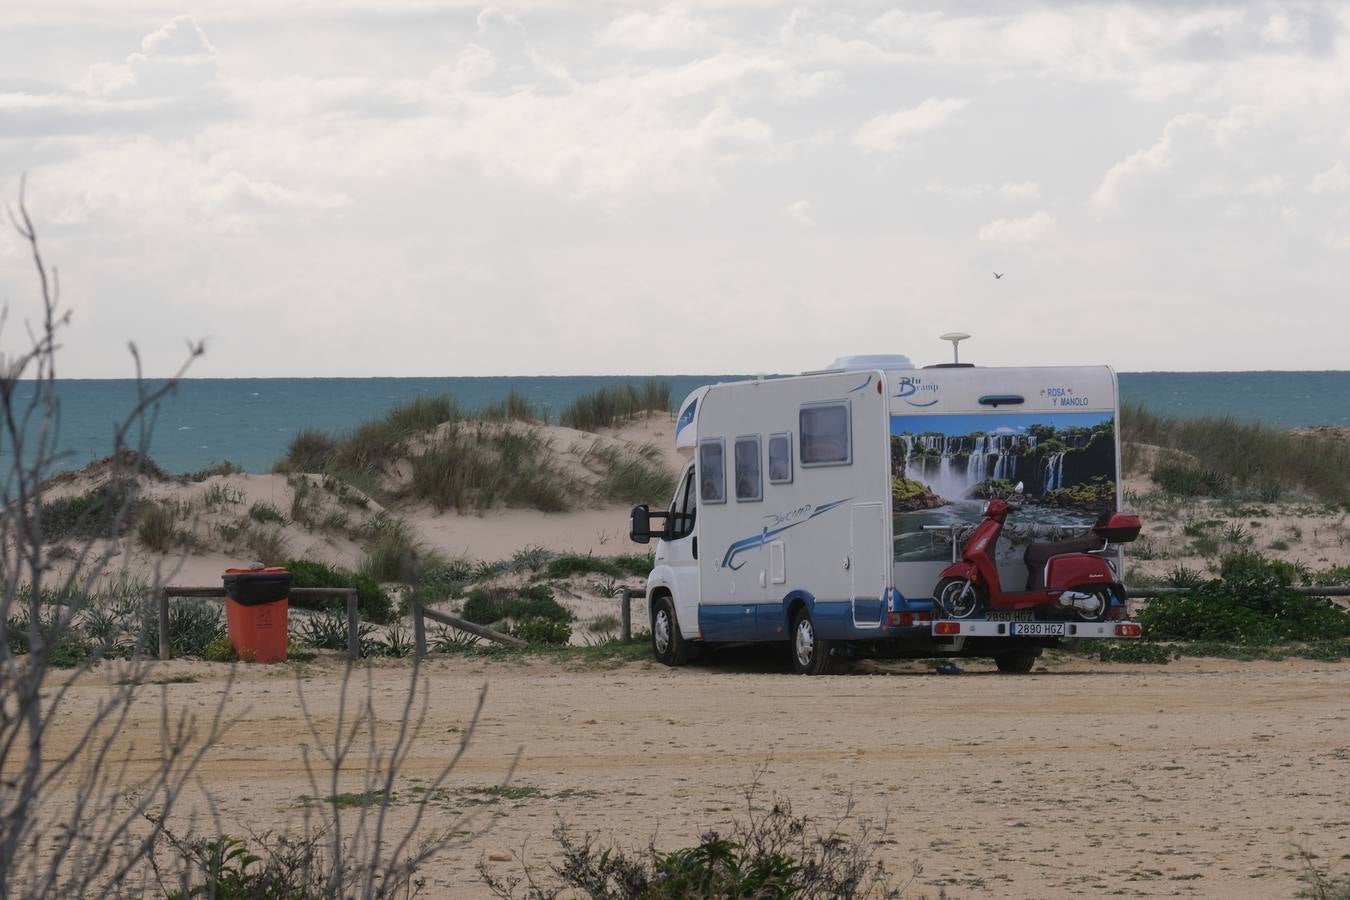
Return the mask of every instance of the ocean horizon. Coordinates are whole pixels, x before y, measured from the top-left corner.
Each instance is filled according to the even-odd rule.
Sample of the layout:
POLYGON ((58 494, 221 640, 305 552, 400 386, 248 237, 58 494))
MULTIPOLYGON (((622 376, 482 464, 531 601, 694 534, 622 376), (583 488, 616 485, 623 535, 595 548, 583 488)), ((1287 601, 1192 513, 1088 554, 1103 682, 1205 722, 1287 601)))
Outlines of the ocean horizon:
MULTIPOLYGON (((339 434, 384 414, 390 407, 424 396, 450 394, 466 409, 475 410, 500 400, 514 390, 548 412, 552 421, 576 397, 602 388, 654 378, 670 383, 673 404, 701 385, 753 376, 728 374, 656 376, 506 376, 318 378, 184 378, 158 408, 149 454, 167 472, 191 472, 228 459, 250 472, 266 472, 283 455, 292 437, 306 427, 339 434)), ((1140 403, 1157 412, 1176 417, 1223 416, 1285 428, 1323 425, 1350 426, 1350 371, 1238 371, 1230 372, 1119 372, 1122 403, 1140 403)), ((114 423, 132 408, 136 394, 135 379, 61 379, 58 383, 60 410, 58 445, 63 452, 56 469, 75 469, 112 452, 114 423)), ((20 403, 31 393, 30 381, 15 394, 20 403)), ((13 449, 0 445, 0 457, 8 458, 13 449)), ((147 378, 149 386, 163 382, 147 378)))

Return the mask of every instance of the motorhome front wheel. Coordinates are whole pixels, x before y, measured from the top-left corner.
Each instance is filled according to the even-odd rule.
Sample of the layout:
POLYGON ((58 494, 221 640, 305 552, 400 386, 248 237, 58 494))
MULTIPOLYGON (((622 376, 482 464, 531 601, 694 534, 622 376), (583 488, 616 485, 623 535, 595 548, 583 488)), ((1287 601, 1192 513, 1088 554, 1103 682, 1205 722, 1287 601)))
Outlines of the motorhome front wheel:
POLYGON ((688 645, 681 635, 670 597, 661 594, 655 599, 652 616, 652 641, 654 657, 660 662, 669 666, 679 666, 684 664, 688 657, 688 645))

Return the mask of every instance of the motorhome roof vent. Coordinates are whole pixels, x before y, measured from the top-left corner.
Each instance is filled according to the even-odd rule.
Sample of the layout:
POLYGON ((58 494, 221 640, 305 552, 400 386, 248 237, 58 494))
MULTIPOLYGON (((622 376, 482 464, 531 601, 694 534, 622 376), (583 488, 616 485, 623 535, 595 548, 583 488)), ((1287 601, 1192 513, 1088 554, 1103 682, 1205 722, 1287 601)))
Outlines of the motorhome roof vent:
POLYGON ((825 371, 875 370, 913 369, 915 367, 908 356, 901 354, 866 354, 840 357, 830 364, 825 371))

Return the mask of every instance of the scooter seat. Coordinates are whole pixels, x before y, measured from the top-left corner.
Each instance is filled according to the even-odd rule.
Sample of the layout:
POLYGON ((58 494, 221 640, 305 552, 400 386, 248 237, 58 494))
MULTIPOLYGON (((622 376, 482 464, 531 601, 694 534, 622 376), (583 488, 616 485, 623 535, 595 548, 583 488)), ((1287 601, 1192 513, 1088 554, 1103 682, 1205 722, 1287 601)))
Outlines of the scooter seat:
POLYGON ((1024 556, 1025 562, 1029 565, 1046 563, 1054 556, 1071 553, 1077 553, 1100 550, 1104 545, 1104 541, 1096 535, 1086 535, 1088 536, 1061 541, 1034 543, 1027 545, 1024 556))

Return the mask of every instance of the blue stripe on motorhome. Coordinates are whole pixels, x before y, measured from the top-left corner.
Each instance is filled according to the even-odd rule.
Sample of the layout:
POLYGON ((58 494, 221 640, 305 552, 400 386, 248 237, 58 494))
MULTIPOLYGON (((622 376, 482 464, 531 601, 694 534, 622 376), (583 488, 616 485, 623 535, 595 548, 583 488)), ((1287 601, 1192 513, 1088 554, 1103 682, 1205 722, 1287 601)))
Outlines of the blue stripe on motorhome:
POLYGON ((758 639, 759 604, 710 604, 704 603, 699 606, 698 619, 704 640, 715 642, 724 641, 750 641, 758 639))
MULTIPOLYGON (((704 640, 711 642, 739 642, 787 640, 791 624, 789 613, 799 601, 806 606, 820 638, 830 640, 869 639, 893 633, 886 625, 854 625, 854 603, 849 600, 818 600, 806 591, 792 591, 779 602, 749 604, 743 603, 702 603, 699 607, 699 626, 704 640)), ((908 611, 926 611, 931 609, 931 600, 908 601, 904 609, 908 611)), ((872 610, 859 609, 875 622, 882 608, 879 599, 872 610)))
POLYGON ((891 589, 889 609, 896 612, 931 612, 933 606, 931 597, 907 598, 897 589, 891 589))

